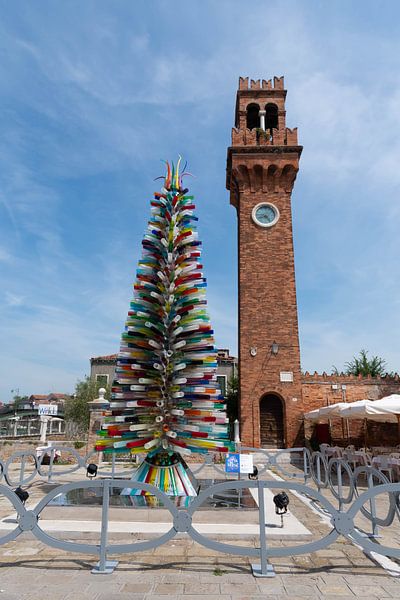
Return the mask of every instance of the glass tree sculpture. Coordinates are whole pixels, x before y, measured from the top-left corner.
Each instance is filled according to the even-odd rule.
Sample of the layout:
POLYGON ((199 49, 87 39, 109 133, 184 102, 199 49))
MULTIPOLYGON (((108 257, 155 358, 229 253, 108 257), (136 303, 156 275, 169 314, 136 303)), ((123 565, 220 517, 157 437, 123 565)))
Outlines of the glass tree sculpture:
MULTIPOLYGON (((206 306, 206 283, 200 262, 201 246, 196 229, 195 205, 182 184, 183 175, 179 173, 180 158, 176 168, 168 164, 164 186, 151 203, 151 217, 142 243, 143 251, 138 266, 134 293, 121 341, 109 409, 105 413, 105 420, 96 443, 96 450, 108 453, 148 453, 137 471, 134 479, 153 484, 169 495, 196 495, 196 490, 183 457, 193 453, 226 452, 233 449, 229 439, 229 429, 225 403, 216 378, 217 359, 213 335, 206 306)), ((132 493, 144 494, 139 488, 132 493)))

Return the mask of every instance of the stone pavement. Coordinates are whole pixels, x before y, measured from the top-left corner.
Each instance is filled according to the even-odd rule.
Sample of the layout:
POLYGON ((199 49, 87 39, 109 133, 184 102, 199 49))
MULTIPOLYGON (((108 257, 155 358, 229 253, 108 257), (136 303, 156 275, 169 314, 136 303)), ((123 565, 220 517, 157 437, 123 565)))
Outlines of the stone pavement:
POLYGON ((185 539, 176 540, 147 553, 121 556, 119 566, 112 575, 92 575, 89 568, 96 562, 86 555, 72 555, 49 548, 34 540, 26 540, 24 544, 20 539, 1 548, 0 563, 0 600, 75 600, 80 597, 89 600, 168 600, 176 599, 197 600, 201 599, 238 600, 264 599, 275 600, 282 598, 301 599, 354 600, 357 595, 370 600, 396 598, 400 597, 400 582, 375 565, 356 548, 345 543, 334 544, 329 548, 309 555, 289 557, 271 560, 276 570, 276 577, 272 579, 256 579, 251 575, 248 559, 216 553, 185 539))

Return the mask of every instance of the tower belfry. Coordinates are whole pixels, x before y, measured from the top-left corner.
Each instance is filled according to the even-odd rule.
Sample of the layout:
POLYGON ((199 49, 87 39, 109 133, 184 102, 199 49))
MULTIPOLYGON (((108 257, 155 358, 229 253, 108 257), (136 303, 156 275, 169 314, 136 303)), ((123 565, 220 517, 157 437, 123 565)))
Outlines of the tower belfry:
POLYGON ((235 126, 232 130, 232 145, 228 148, 227 165, 227 188, 230 192, 230 203, 237 208, 238 224, 239 349, 240 406, 241 438, 246 445, 268 447, 293 446, 302 421, 302 396, 292 227, 291 194, 298 169, 302 147, 298 145, 297 129, 286 128, 285 91, 283 77, 267 81, 255 81, 240 77, 236 101, 235 126))

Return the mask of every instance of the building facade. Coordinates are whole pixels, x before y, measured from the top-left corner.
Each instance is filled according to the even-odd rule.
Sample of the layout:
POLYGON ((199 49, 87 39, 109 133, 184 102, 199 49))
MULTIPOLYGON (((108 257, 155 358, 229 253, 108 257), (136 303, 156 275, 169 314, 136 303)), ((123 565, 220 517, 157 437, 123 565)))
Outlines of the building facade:
POLYGON ((50 435, 57 434, 62 434, 65 432, 64 413, 64 403, 71 397, 67 394, 55 393, 48 394, 33 394, 25 401, 21 401, 16 404, 9 404, 0 406, 0 438, 5 437, 23 437, 30 436, 34 437, 39 435, 42 429, 42 418, 39 413, 40 407, 49 407, 47 431, 50 435))
POLYGON ((297 130, 286 128, 285 93, 283 78, 274 77, 274 81, 251 81, 247 78, 240 78, 236 101, 235 126, 232 130, 232 145, 228 148, 227 167, 227 187, 230 192, 230 202, 236 208, 238 221, 239 348, 240 412, 242 441, 247 445, 280 447, 295 444, 303 414, 302 396, 292 228, 291 198, 302 149, 297 140, 297 130))
MULTIPOLYGON (((237 210, 238 260, 239 399, 242 443, 255 447, 288 447, 303 444, 305 433, 309 436, 313 433, 304 429, 304 412, 338 401, 344 397, 349 401, 368 398, 376 399, 400 390, 399 378, 368 379, 302 374, 300 366, 300 356, 291 208, 293 187, 297 175, 302 148, 298 142, 297 129, 286 128, 285 91, 283 77, 259 81, 240 77, 236 98, 235 119, 231 144, 228 149, 226 186, 230 193, 230 202, 237 210)), ((355 439, 360 432, 360 423, 352 425, 355 439)))
POLYGON ((90 377, 92 380, 105 387, 113 382, 115 371, 116 364, 117 354, 94 357, 90 359, 91 370, 90 371, 90 377))

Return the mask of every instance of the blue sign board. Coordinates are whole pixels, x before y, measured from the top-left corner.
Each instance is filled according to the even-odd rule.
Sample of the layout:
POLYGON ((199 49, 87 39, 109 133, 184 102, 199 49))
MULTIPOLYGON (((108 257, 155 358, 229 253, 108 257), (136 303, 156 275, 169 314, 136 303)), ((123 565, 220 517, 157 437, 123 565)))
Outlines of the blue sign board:
POLYGON ((225 466, 225 471, 228 473, 240 473, 240 454, 238 453, 228 453, 226 457, 225 466))

